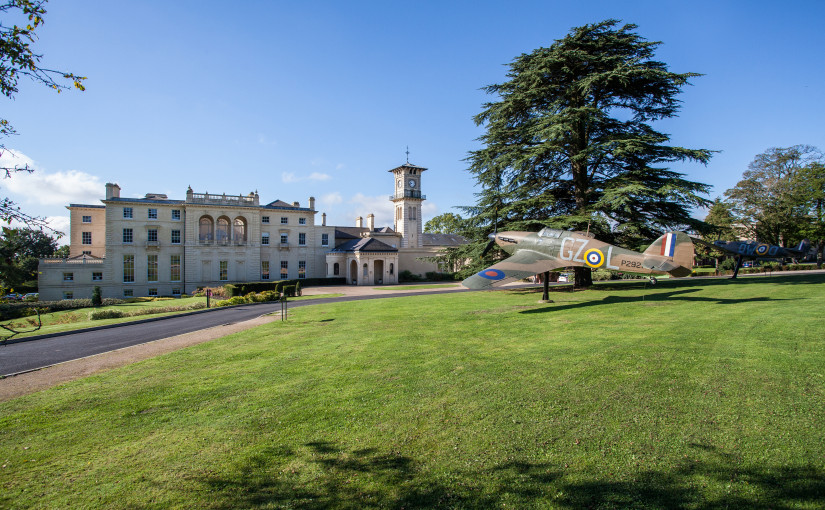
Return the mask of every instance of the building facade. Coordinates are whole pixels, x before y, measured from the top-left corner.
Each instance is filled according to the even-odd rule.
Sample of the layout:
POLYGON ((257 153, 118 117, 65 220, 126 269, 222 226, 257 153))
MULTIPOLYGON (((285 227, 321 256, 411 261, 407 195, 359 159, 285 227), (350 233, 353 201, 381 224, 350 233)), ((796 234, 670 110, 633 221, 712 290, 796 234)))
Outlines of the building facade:
MULTIPOLYGON (((184 200, 169 199, 165 194, 147 194, 142 198, 121 198, 119 185, 108 183, 102 205, 70 204, 70 255, 68 259, 42 259, 39 268, 39 292, 42 300, 90 298, 95 286, 100 286, 103 297, 178 296, 203 287, 231 283, 331 277, 345 278, 348 283, 359 285, 383 285, 397 283, 400 271, 408 270, 418 275, 439 269, 425 258, 434 256, 445 246, 443 236, 422 234, 421 203, 426 197, 420 193, 421 175, 425 169, 408 163, 392 170, 397 191, 389 198, 396 205, 395 228, 375 228, 373 214, 368 215, 366 225, 358 217, 355 228, 327 226, 324 213, 320 224, 316 224, 315 200, 310 196, 307 207, 277 200, 261 206, 257 192, 241 195, 198 193, 189 188, 184 200)), ((464 242, 458 237, 449 243, 464 242)))

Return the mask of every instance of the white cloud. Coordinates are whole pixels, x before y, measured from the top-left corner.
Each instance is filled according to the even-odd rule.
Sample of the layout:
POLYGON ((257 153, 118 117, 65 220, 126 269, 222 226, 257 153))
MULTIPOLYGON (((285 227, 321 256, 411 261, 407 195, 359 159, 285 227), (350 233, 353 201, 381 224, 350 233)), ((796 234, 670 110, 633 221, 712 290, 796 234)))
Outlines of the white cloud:
POLYGON ((294 183, 303 181, 307 180, 316 181, 326 181, 332 178, 330 175, 324 173, 316 172, 311 173, 310 175, 305 177, 301 177, 297 176, 295 172, 282 172, 282 181, 285 183, 294 183))
POLYGON ((317 181, 324 181, 328 180, 332 178, 330 175, 324 173, 314 172, 308 177, 310 180, 317 181))
POLYGON ((346 166, 344 163, 338 163, 335 168, 337 170, 342 170, 347 167, 346 166))
POLYGON ((69 235, 70 229, 70 216, 48 216, 46 219, 49 227, 64 234, 58 241, 59 246, 71 244, 69 235))
POLYGON ((353 225, 356 217, 361 216, 366 220, 366 216, 371 213, 375 215, 375 225, 380 228, 386 226, 393 227, 394 223, 394 204, 388 200, 388 195, 368 196, 359 193, 347 202, 354 206, 348 212, 352 218, 351 223, 346 223, 353 225))
POLYGON ((328 194, 323 195, 319 200, 319 204, 324 205, 328 207, 343 203, 343 198, 339 192, 333 192, 328 194))
POLYGON ((71 203, 95 203, 104 196, 104 186, 98 177, 78 170, 60 171, 52 173, 39 169, 32 159, 19 152, 9 151, 4 151, 0 161, 0 166, 16 166, 20 167, 27 164, 36 171, 32 173, 18 172, 12 178, 3 181, 2 185, 11 192, 23 197, 30 202, 46 205, 67 205, 71 203))

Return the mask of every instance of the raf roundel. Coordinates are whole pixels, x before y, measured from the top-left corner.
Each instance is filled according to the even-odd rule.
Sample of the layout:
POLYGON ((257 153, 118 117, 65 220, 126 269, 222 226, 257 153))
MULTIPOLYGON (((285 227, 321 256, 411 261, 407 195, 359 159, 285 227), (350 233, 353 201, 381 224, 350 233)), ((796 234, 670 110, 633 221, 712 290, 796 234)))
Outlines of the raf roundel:
POLYGON ((483 278, 496 281, 504 279, 506 276, 504 272, 497 269, 485 269, 477 274, 483 278))
POLYGON ((604 255, 599 249, 593 248, 594 249, 587 250, 584 255, 584 261, 589 267, 596 268, 600 267, 604 262, 604 255))
POLYGON ((759 244, 756 248, 755 250, 758 255, 764 255, 768 252, 769 248, 769 246, 764 244, 759 244))

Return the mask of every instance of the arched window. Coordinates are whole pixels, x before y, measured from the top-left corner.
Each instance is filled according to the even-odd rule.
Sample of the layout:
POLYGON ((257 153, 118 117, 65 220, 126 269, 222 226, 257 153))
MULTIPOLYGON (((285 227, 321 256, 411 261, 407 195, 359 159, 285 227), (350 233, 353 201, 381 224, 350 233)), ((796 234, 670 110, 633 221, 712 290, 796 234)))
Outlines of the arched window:
POLYGON ((389 265, 389 274, 392 275, 394 274, 394 265, 395 264, 391 263, 389 265))
POLYGON ((246 223, 245 218, 239 217, 234 220, 233 229, 233 239, 235 242, 235 244, 246 244, 246 223))
POLYGON ((230 223, 227 217, 220 217, 217 221, 216 235, 216 239, 218 243, 227 244, 230 239, 230 223))
POLYGON ((207 216, 202 216, 199 221, 199 242, 210 242, 213 238, 213 222, 211 217, 207 216))
POLYGON ((368 267, 367 263, 364 263, 363 266, 363 276, 366 277, 368 276, 368 267))
POLYGON ((336 276, 338 276, 340 272, 340 270, 339 263, 335 262, 333 266, 333 274, 336 276))

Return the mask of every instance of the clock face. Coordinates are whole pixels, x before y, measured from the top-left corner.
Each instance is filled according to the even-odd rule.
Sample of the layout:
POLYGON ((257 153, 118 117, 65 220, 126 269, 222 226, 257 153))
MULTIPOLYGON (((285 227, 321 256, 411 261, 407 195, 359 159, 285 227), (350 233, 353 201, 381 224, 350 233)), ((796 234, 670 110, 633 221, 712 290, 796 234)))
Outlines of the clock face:
POLYGON ((412 188, 416 186, 416 181, 412 179, 411 178, 408 182, 409 187, 411 187, 412 188))

